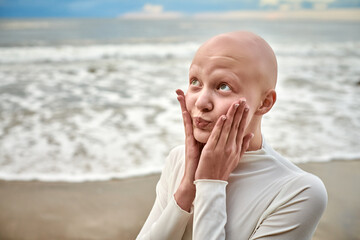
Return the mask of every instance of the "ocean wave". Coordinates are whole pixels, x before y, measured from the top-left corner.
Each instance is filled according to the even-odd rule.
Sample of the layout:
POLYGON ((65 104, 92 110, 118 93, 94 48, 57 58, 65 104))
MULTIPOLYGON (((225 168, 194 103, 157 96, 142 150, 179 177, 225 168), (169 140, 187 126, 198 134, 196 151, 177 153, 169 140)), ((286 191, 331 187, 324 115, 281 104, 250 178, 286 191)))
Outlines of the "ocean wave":
POLYGON ((71 46, 58 46, 24 47, 20 47, 0 48, 0 63, 45 63, 68 62, 95 61, 93 60, 110 59, 114 60, 125 59, 154 59, 163 58, 167 59, 178 58, 187 58, 192 57, 199 45, 199 43, 187 42, 189 43, 159 44, 132 44, 110 45, 71 46))
POLYGON ((33 181, 56 182, 79 182, 100 181, 117 180, 135 177, 140 177, 155 174, 159 174, 161 171, 161 167, 156 168, 148 169, 137 169, 136 171, 132 171, 121 173, 94 174, 89 174, 73 175, 63 174, 55 175, 51 173, 41 174, 36 173, 32 174, 24 174, 20 175, 18 174, 4 173, 0 172, 0 179, 7 181, 33 181))
MULTIPOLYGON (((185 43, 160 43, 105 45, 71 46, 52 46, 30 47, 10 47, 8 48, 0 47, 0 63, 6 64, 15 63, 43 63, 72 62, 91 61, 105 59, 117 60, 126 59, 157 59, 190 58, 193 56, 200 44, 199 42, 187 42, 185 43)), ((280 45, 274 44, 273 48, 278 56, 291 56, 295 58, 304 57, 360 57, 360 42, 342 42, 340 43, 327 43, 317 44, 313 43, 303 44, 282 44, 280 45)))
MULTIPOLYGON (((183 143, 184 137, 180 110, 174 90, 178 88, 186 89, 189 63, 199 44, 195 42, 156 44, 151 43, 108 45, 43 47, 20 47, 0 48, 0 178, 8 180, 75 181, 92 181, 141 175, 160 171, 167 154, 172 147, 183 143)), ((360 132, 355 130, 360 129, 359 76, 359 42, 324 43, 320 45, 308 42, 273 44, 279 63, 278 101, 271 113, 264 116, 263 129, 265 137, 274 148, 287 158, 294 162, 344 160, 358 159, 360 132)))

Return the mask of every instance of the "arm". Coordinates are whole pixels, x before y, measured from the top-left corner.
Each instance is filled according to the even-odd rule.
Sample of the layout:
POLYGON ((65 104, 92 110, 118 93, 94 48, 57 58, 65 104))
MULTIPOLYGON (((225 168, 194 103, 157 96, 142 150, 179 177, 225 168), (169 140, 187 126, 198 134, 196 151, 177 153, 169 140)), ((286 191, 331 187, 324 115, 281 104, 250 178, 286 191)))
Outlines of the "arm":
POLYGON ((177 98, 180 104, 181 108, 184 126, 185 134, 185 165, 184 174, 182 178, 181 182, 177 190, 174 195, 175 200, 180 207, 186 211, 190 212, 192 204, 194 200, 196 191, 194 183, 195 178, 195 174, 198 164, 201 152, 203 145, 196 141, 193 135, 193 129, 192 122, 190 114, 187 110, 185 100, 185 96, 182 90, 179 89, 175 92, 179 95, 177 98))
POLYGON ((220 116, 213 129, 205 146, 201 149, 194 138, 191 117, 186 108, 184 93, 180 89, 177 92, 183 115, 186 137, 185 172, 180 185, 175 195, 176 201, 182 209, 189 211, 195 196, 194 212, 193 239, 225 239, 225 225, 227 221, 226 208, 226 193, 225 189, 229 175, 238 164, 241 158, 248 147, 253 134, 244 134, 246 125, 246 121, 249 109, 244 101, 237 101, 232 104, 226 115, 220 116), (196 187, 193 184, 194 179, 196 187))
POLYGON ((169 180, 168 177, 173 171, 172 164, 173 164, 172 160, 174 154, 173 151, 170 154, 167 160, 159 181, 156 187, 156 199, 152 209, 148 217, 137 238, 138 240, 153 239, 181 239, 185 230, 187 223, 191 216, 191 214, 181 209, 172 197, 168 202, 168 196, 169 196, 167 184, 169 180))
POLYGON ((227 221, 226 202, 226 187, 227 183, 226 181, 210 180, 195 180, 196 190, 196 196, 194 204, 194 215, 193 238, 194 240, 201 239, 213 240, 214 239, 226 239, 225 234, 225 225, 227 221))
POLYGON ((221 116, 217 122, 201 154, 198 167, 195 174, 196 196, 194 206, 194 217, 193 240, 204 239, 226 239, 225 226, 227 222, 226 203, 226 185, 230 174, 238 164, 244 153, 248 147, 253 134, 245 134, 246 122, 249 108, 244 101, 239 101, 232 104, 225 116, 221 116))
POLYGON ((239 101, 232 104, 225 116, 220 117, 211 133, 210 137, 201 154, 199 164, 195 174, 196 194, 194 209, 194 223, 193 240, 202 239, 226 239, 225 226, 227 221, 226 206, 226 185, 230 174, 238 164, 241 158, 248 147, 253 134, 244 134, 246 125, 246 120, 249 112, 249 108, 244 101, 239 101))
POLYGON ((193 138, 191 118, 186 108, 185 99, 185 95, 181 90, 177 90, 178 98, 181 107, 185 131, 185 167, 183 176, 180 184, 169 204, 166 200, 169 193, 166 186, 167 181, 166 176, 172 173, 171 164, 168 160, 157 186, 157 195, 155 203, 148 218, 139 234, 137 239, 180 239, 184 232, 187 223, 192 213, 190 213, 192 204, 195 197, 195 186, 193 183, 195 173, 198 163, 202 146, 193 138))

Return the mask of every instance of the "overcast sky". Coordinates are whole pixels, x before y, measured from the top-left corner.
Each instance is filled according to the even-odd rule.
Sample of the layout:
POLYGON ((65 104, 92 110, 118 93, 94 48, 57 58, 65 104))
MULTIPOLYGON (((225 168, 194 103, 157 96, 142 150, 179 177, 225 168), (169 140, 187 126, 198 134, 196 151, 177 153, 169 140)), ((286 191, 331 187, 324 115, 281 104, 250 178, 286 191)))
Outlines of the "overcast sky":
POLYGON ((355 8, 360 9, 360 0, 183 0, 179 1, 171 0, 0 0, 0 17, 116 17, 128 14, 141 13, 167 13, 175 15, 192 15, 197 13, 212 12, 268 10, 279 10, 284 11, 304 9, 320 9, 355 8))

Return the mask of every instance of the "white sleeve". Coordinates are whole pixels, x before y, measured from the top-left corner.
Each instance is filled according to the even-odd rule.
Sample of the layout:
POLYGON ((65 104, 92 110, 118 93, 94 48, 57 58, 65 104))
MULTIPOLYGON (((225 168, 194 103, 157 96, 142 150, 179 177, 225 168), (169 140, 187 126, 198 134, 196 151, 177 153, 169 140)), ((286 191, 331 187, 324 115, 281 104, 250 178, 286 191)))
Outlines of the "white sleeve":
POLYGON ((259 222, 250 240, 255 240, 264 239, 268 240, 272 239, 277 240, 286 240, 290 239, 295 240, 311 240, 321 216, 325 209, 327 202, 327 195, 326 190, 321 180, 315 176, 310 174, 306 174, 299 177, 288 183, 278 194, 266 211, 263 218, 259 220, 259 222))
POLYGON ((194 203, 194 213, 193 236, 193 240, 201 240, 205 239, 210 240, 215 240, 225 239, 225 225, 227 221, 226 204, 226 189, 227 181, 204 179, 194 181, 196 188, 196 195, 194 203))
POLYGON ((172 170, 171 153, 170 153, 162 173, 159 181, 156 187, 156 199, 152 209, 145 223, 136 239, 139 240, 148 240, 153 239, 157 240, 174 239, 181 239, 184 233, 187 224, 192 214, 185 211, 178 206, 173 196, 168 202, 168 197, 170 193, 168 191, 168 179, 172 170))

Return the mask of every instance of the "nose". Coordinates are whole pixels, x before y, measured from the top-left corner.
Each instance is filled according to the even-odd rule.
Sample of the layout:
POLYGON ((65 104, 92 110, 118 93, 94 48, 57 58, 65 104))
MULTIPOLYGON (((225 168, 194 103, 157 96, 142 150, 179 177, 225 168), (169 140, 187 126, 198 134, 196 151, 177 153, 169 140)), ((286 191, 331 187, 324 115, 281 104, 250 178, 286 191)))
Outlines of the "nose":
POLYGON ((195 103, 195 105, 200 111, 204 112, 208 112, 212 110, 213 108, 213 104, 212 95, 211 91, 208 90, 204 88, 199 94, 197 99, 195 103))

